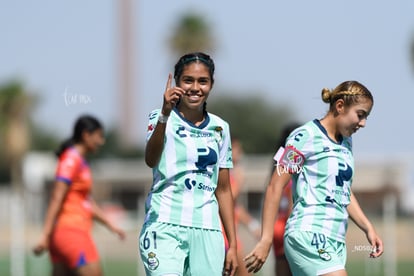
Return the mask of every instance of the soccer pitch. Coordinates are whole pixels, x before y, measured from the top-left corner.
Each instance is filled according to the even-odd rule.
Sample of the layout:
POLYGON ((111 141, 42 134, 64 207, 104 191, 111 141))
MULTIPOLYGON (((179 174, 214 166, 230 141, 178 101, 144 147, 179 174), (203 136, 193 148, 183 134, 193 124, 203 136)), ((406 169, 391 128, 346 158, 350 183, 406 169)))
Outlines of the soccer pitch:
MULTIPOLYGON (((347 271, 349 276, 380 276, 413 275, 414 267, 414 254, 412 250, 414 246, 414 241, 411 237, 414 225, 411 218, 399 219, 395 222, 396 231, 390 234, 380 218, 375 218, 373 223, 378 225, 378 230, 388 242, 384 242, 385 246, 384 255, 377 259, 371 259, 367 250, 367 242, 364 234, 350 221, 347 238, 347 271), (394 259, 396 261, 394 266, 390 259, 394 259)), ((104 228, 96 227, 94 231, 94 237, 100 254, 103 271, 105 276, 145 276, 138 250, 139 223, 135 222, 131 230, 127 232, 127 237, 125 241, 120 241, 104 228)), ((0 276, 45 276, 50 275, 50 265, 47 253, 37 258, 30 251, 40 232, 40 227, 35 227, 26 231, 26 243, 24 257, 18 260, 25 263, 15 265, 22 273, 13 273, 12 271, 9 251, 10 247, 9 239, 10 231, 0 231, 0 276)), ((263 276, 274 276, 274 268, 273 251, 261 271, 254 275, 263 276)), ((244 243, 245 251, 252 249, 256 241, 241 226, 240 230, 244 243)))
MULTIPOLYGON (((102 264, 105 276, 145 276, 141 268, 140 260, 132 261, 128 258, 127 260, 117 259, 103 259, 102 264)), ((380 259, 367 262, 362 261, 348 261, 347 268, 348 275, 357 276, 387 276, 383 261, 380 259)), ((36 259, 32 256, 27 256, 25 268, 25 276, 43 276, 50 275, 50 264, 46 255, 36 259)), ((414 262, 409 260, 403 260, 398 262, 397 267, 397 275, 411 275, 414 270, 414 262)), ((6 256, 0 256, 0 275, 5 276, 14 276, 10 270, 10 259, 6 256)), ((274 275, 269 268, 268 268, 254 275, 263 276, 270 276, 274 275)))

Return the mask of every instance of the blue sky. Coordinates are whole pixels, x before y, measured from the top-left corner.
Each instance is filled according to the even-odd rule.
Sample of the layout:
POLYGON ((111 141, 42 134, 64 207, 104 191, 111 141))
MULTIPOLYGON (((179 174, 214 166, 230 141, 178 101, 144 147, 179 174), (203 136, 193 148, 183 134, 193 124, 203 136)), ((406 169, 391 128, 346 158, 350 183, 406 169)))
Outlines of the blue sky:
MULTIPOLYGON (((366 127, 354 136, 354 146, 357 154, 390 154, 402 152, 414 152, 412 117, 410 113, 414 99, 414 71, 409 62, 409 42, 414 34, 414 1, 376 1, 372 0, 362 1, 245 1, 169 1, 147 0, 134 2, 135 23, 134 27, 135 45, 135 126, 136 140, 142 140, 145 133, 148 112, 161 106, 166 79, 177 58, 170 54, 167 41, 180 15, 192 11, 204 16, 212 29, 217 41, 217 50, 212 55, 216 63, 216 85, 213 93, 221 91, 234 91, 234 98, 254 91, 271 103, 289 104, 297 118, 303 121, 322 117, 328 109, 319 96, 323 87, 333 88, 344 80, 355 79, 365 84, 374 95, 375 105, 366 127)), ((72 123, 79 114, 87 112, 97 115, 108 125, 117 124, 119 109, 117 62, 118 38, 116 1, 68 1, 15 1, 3 2, 0 9, 0 31, 1 35, 0 58, 0 82, 15 78, 24 80, 27 88, 40 96, 42 100, 35 110, 34 119, 62 137, 70 134, 72 123), (77 96, 76 101, 70 101, 67 95, 77 96)))

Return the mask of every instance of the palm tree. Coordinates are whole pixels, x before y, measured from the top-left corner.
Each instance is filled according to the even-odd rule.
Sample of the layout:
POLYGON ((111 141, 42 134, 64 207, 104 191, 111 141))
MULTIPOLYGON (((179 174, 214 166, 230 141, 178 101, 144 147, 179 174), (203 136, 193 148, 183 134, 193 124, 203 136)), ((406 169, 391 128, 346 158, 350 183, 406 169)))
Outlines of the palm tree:
POLYGON ((173 53, 179 56, 191 52, 199 51, 210 52, 214 51, 214 39, 209 26, 203 17, 193 13, 187 13, 181 17, 176 26, 171 37, 169 39, 169 46, 173 53))
POLYGON ((28 96, 21 82, 17 81, 11 81, 0 86, 0 142, 1 152, 5 153, 0 161, 4 164, 0 164, 7 167, 10 172, 10 179, 14 188, 19 189, 21 184, 21 173, 20 168, 21 164, 21 160, 29 145, 28 112, 32 102, 32 98, 28 96))

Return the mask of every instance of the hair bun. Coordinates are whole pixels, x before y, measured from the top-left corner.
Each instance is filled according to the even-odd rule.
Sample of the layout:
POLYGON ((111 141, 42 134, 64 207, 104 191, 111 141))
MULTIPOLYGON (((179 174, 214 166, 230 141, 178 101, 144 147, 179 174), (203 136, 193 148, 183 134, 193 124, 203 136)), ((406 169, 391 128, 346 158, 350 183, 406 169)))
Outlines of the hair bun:
POLYGON ((332 94, 332 91, 331 90, 327 88, 323 88, 321 94, 321 95, 323 102, 328 103, 330 103, 332 94))

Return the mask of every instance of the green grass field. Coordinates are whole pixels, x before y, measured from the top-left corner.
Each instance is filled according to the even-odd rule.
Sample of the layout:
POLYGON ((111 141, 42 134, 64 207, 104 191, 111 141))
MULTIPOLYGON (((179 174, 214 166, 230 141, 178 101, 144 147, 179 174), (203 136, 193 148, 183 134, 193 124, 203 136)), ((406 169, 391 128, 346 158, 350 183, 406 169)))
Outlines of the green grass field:
MULTIPOLYGON (((347 269, 348 275, 353 276, 388 276, 386 273, 386 270, 383 263, 376 259, 377 264, 373 263, 367 266, 364 262, 358 261, 348 262, 346 267, 347 269)), ((413 275, 414 269, 414 261, 405 260, 403 261, 399 261, 397 265, 397 276, 399 275, 404 276, 409 275, 413 275)), ((395 275, 388 275, 393 276, 395 275)))
MULTIPOLYGON (((103 261, 104 276, 127 276, 131 275, 136 276, 144 276, 142 272, 138 274, 138 263, 130 260, 127 261, 118 259, 107 260, 107 259, 103 261)), ((348 261, 347 268, 348 275, 353 276, 387 276, 384 271, 383 260, 378 259, 371 262, 371 260, 368 265, 364 262, 358 261, 348 261)), ((50 267, 47 257, 35 258, 29 256, 26 260, 26 276, 45 276, 49 275, 50 267)), ((404 275, 412 275, 414 268, 414 262, 408 260, 404 261, 400 261, 397 266, 397 275, 393 275, 391 276, 404 275)), ((10 259, 4 256, 0 256, 0 276, 14 276, 10 274, 10 259)), ((273 276, 262 273, 258 273, 257 276, 273 276)))
MULTIPOLYGON (((137 270, 138 264, 137 262, 120 260, 106 260, 102 264, 105 276, 126 276, 130 275, 137 276, 143 275, 142 273, 138 274, 137 270)), ((31 257, 26 258, 26 276, 45 276, 50 275, 50 266, 48 258, 46 256, 38 258, 30 256, 31 257)), ((4 256, 0 257, 0 276, 12 276, 10 270, 10 259, 4 256)))

